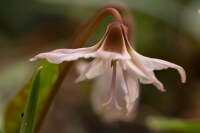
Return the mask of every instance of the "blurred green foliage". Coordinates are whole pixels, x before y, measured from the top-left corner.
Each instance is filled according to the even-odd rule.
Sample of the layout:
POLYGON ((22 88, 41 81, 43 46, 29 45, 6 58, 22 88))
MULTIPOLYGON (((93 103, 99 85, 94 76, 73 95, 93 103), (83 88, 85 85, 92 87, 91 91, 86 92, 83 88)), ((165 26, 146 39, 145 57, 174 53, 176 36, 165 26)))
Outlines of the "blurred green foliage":
POLYGON ((20 128, 20 133, 32 133, 34 132, 34 128, 36 116, 36 112, 37 108, 39 95, 40 89, 40 75, 42 68, 42 66, 40 66, 37 70, 32 82, 32 85, 29 93, 28 96, 25 107, 24 112, 23 114, 22 112, 22 120, 20 128))
MULTIPOLYGON (((24 110, 27 98, 32 85, 33 78, 31 78, 19 92, 14 96, 13 97, 6 108, 4 118, 4 132, 7 133, 12 133, 19 132, 21 121, 21 116, 24 112, 25 114, 24 110)), ((49 63, 46 61, 45 60, 42 64, 43 70, 41 71, 40 78, 40 84, 39 93, 38 104, 37 115, 39 115, 41 110, 48 95, 51 90, 51 88, 55 81, 57 77, 58 72, 58 68, 57 65, 49 63)))

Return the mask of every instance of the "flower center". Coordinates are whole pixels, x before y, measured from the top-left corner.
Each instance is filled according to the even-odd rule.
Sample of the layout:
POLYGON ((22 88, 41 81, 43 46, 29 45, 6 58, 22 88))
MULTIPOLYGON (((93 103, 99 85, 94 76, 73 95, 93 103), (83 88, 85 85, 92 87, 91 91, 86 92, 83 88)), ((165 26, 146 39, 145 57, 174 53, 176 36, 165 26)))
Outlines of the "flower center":
POLYGON ((123 37, 120 25, 119 23, 115 23, 111 24, 108 30, 107 37, 105 41, 105 43, 104 50, 107 51, 119 53, 122 53, 123 49, 123 37))

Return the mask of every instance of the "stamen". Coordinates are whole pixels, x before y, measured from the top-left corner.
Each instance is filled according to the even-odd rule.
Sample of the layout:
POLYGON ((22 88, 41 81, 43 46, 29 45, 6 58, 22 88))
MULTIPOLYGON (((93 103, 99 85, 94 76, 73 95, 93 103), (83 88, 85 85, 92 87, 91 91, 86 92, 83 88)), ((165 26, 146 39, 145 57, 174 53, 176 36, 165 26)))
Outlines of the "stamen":
POLYGON ((116 97, 116 84, 115 86, 116 82, 116 61, 112 60, 111 64, 113 64, 110 66, 113 66, 112 83, 111 84, 111 92, 109 100, 105 103, 104 102, 103 106, 107 106, 108 109, 109 107, 109 109, 113 107, 113 106, 120 110, 121 110, 121 108, 118 103, 116 97))

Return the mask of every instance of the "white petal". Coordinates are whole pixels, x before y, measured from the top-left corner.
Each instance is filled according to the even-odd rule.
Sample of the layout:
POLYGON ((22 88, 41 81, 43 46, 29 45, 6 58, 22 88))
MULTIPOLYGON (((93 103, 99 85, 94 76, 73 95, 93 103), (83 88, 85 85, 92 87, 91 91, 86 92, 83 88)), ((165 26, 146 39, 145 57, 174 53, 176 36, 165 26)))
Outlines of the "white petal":
POLYGON ((142 73, 144 72, 140 70, 135 64, 130 61, 132 60, 128 61, 121 60, 119 61, 121 66, 123 70, 127 70, 127 73, 133 78, 138 77, 139 78, 143 78, 143 79, 148 81, 149 80, 149 76, 148 78, 145 73, 142 73))
POLYGON ((78 52, 70 54, 67 54, 63 57, 60 59, 63 61, 72 61, 76 60, 80 58, 92 58, 96 57, 96 54, 94 53, 78 52))
POLYGON ((135 104, 135 102, 130 102, 130 97, 127 95, 126 94, 124 98, 126 102, 127 114, 128 115, 131 113, 135 104))
POLYGON ((137 53, 136 54, 136 55, 140 60, 148 71, 159 70, 170 68, 172 68, 176 69, 179 73, 181 77, 181 81, 184 83, 186 80, 186 75, 184 69, 182 67, 172 63, 159 59, 151 58, 146 57, 141 55, 137 53))
POLYGON ((178 70, 181 76, 182 80, 182 82, 185 82, 186 78, 184 69, 181 67, 172 63, 169 63, 169 62, 157 59, 153 59, 146 57, 143 56, 139 54, 133 49, 128 41, 128 40, 125 35, 126 45, 133 62, 136 63, 139 68, 148 78, 148 79, 141 77, 139 77, 140 81, 143 83, 153 83, 159 90, 164 91, 165 91, 163 86, 161 82, 156 78, 153 72, 153 70, 158 70, 165 69, 169 67, 170 67, 174 68, 178 70))
MULTIPOLYGON (((96 114, 100 115, 100 118, 104 120, 106 122, 125 121, 131 121, 133 118, 134 113, 130 113, 128 117, 127 118, 126 112, 127 114, 126 103, 124 100, 124 94, 121 83, 123 79, 123 76, 122 71, 120 66, 118 67, 117 65, 117 76, 116 83, 117 99, 119 104, 122 108, 123 109, 119 110, 115 108, 108 109, 101 104, 105 103, 108 99, 110 94, 111 81, 112 77, 112 69, 111 67, 107 67, 106 71, 102 75, 95 79, 94 86, 94 88, 92 88, 91 98, 92 104, 92 108, 96 114)), ((134 103, 134 107, 137 107, 135 105, 134 103)), ((133 109, 134 110, 136 108, 133 108, 133 109)))
POLYGON ((138 98, 139 94, 139 87, 138 80, 135 76, 135 78, 130 77, 126 71, 123 71, 124 75, 125 83, 126 84, 122 86, 126 88, 124 89, 127 90, 127 93, 126 93, 129 97, 130 98, 130 102, 133 102, 138 98))
POLYGON ((86 76, 87 79, 91 79, 102 74, 105 70, 107 65, 106 62, 106 61, 99 59, 95 59, 95 61, 92 65, 90 69, 88 71, 85 76, 86 76))
POLYGON ((63 62, 62 57, 63 57, 66 55, 62 53, 46 52, 48 53, 42 53, 37 55, 29 60, 30 61, 34 61, 40 59, 46 59, 50 62, 53 63, 58 64, 62 62, 63 62))
POLYGON ((124 98, 125 98, 127 111, 128 111, 128 115, 132 110, 134 105, 135 100, 139 97, 139 87, 138 80, 135 76, 135 78, 130 77, 127 72, 128 71, 123 71, 124 79, 125 83, 124 81, 124 85, 122 85, 123 88, 126 94, 124 98))
POLYGON ((99 43, 91 47, 86 48, 70 49, 62 49, 52 50, 54 51, 39 54, 34 57, 30 59, 30 61, 34 61, 40 59, 47 59, 49 62, 57 64, 62 63, 64 61, 71 61, 76 60, 80 58, 90 58, 90 57, 94 58, 95 56, 95 51, 97 51, 97 50, 101 44, 100 45, 101 40, 99 43))
POLYGON ((81 74, 76 80, 76 82, 78 82, 82 81, 86 79, 91 79, 102 74, 105 70, 106 68, 105 63, 106 65, 105 61, 104 61, 100 59, 94 59, 84 70, 81 74))
POLYGON ((128 62, 126 63, 127 65, 127 71, 129 75, 130 76, 134 79, 136 76, 140 81, 142 83, 147 84, 151 84, 151 83, 159 89, 159 90, 163 92, 165 91, 164 87, 160 81, 158 80, 157 79, 154 74, 152 70, 152 72, 148 71, 145 70, 147 69, 142 66, 138 67, 132 62, 128 62))
POLYGON ((96 53, 96 57, 102 58, 105 59, 122 60, 130 60, 131 59, 130 56, 123 55, 119 53, 107 51, 101 50, 99 49, 96 53))

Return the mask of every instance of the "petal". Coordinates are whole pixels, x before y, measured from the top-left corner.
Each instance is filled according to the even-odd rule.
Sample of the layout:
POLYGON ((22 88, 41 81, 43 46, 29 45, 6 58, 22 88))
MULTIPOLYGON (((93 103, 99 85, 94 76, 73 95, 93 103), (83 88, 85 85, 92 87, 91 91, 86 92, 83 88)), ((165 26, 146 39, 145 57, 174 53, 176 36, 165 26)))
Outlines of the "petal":
POLYGON ((124 81, 125 85, 123 85, 123 87, 126 91, 125 92, 129 98, 131 103, 132 102, 133 102, 138 98, 139 94, 139 86, 137 77, 133 78, 128 75, 127 71, 123 71, 124 79, 125 83, 124 81))
POLYGON ((60 53, 48 52, 46 53, 42 53, 37 55, 29 60, 30 61, 34 61, 40 59, 47 59, 49 62, 53 63, 58 64, 62 62, 63 62, 62 57, 63 57, 67 54, 60 53))
MULTIPOLYGON (((100 76, 96 78, 94 84, 94 88, 92 88, 91 96, 92 108, 97 115, 100 115, 100 118, 104 120, 106 122, 125 121, 132 121, 133 119, 133 115, 136 113, 130 113, 128 117, 127 118, 126 112, 127 114, 126 103, 124 100, 124 92, 122 88, 121 82, 123 81, 123 74, 120 66, 117 66, 117 72, 116 83, 117 99, 119 104, 122 108, 123 109, 119 110, 115 108, 108 109, 105 107, 101 105, 106 102, 110 95, 110 91, 112 75, 112 69, 111 67, 107 67, 105 73, 100 76)), ((135 107, 136 104, 134 102, 134 107, 135 107)), ((134 110, 135 108, 133 108, 133 109, 134 110)), ((119 65, 118 63, 117 65, 119 65)))
POLYGON ((145 80, 149 81, 149 77, 148 76, 147 77, 145 73, 138 68, 135 64, 130 61, 132 60, 128 61, 120 60, 119 62, 123 70, 127 70, 127 72, 131 77, 136 78, 134 77, 143 78, 145 80))
POLYGON ((149 57, 145 57, 137 53, 131 46, 125 34, 126 33, 123 33, 125 38, 126 46, 128 50, 133 62, 148 78, 148 79, 141 77, 139 77, 140 81, 143 83, 153 83, 159 90, 164 91, 165 91, 163 86, 161 82, 156 78, 153 72, 153 70, 157 70, 166 69, 166 68, 170 67, 174 68, 178 70, 181 76, 182 80, 182 82, 185 82, 186 78, 184 69, 181 67, 177 65, 164 61, 161 62, 161 60, 148 58, 149 57))
POLYGON ((125 81, 123 85, 122 83, 123 90, 124 88, 125 94, 126 94, 124 98, 125 98, 126 103, 126 107, 128 112, 127 114, 128 114, 132 111, 134 104, 135 100, 139 97, 139 86, 137 77, 133 78, 128 75, 127 71, 123 71, 124 81, 125 81))
POLYGON ((90 47, 88 48, 72 49, 61 49, 55 50, 51 52, 42 53, 35 56, 35 57, 30 59, 30 61, 34 61, 40 59, 47 59, 49 62, 57 64, 62 63, 64 61, 71 61, 76 60, 80 58, 88 58, 93 57, 94 59, 95 55, 95 49, 94 49, 90 47))
POLYGON ((121 60, 130 60, 131 59, 130 56, 126 56, 118 53, 113 52, 105 51, 99 49, 96 53, 96 57, 106 59, 121 60))
POLYGON ((122 59, 131 59, 130 55, 129 55, 125 45, 125 41, 123 36, 121 27, 119 23, 113 23, 109 25, 107 29, 107 34, 105 34, 105 37, 103 41, 102 40, 102 44, 99 48, 97 52, 97 55, 103 58, 111 58, 115 60, 122 59))
POLYGON ((70 49, 62 49, 52 50, 54 51, 39 54, 29 60, 30 61, 34 61, 40 59, 47 59, 49 62, 57 64, 62 63, 64 61, 71 61, 76 60, 80 58, 90 58, 90 57, 94 58, 95 56, 95 50, 96 52, 99 47, 100 47, 102 41, 102 39, 99 43, 91 47, 86 48, 70 49))
POLYGON ((184 83, 186 80, 186 74, 183 68, 182 67, 172 63, 159 59, 151 58, 143 56, 138 53, 136 53, 137 58, 139 58, 139 59, 148 71, 159 70, 170 68, 172 68, 176 69, 179 73, 181 77, 181 81, 184 83))
POLYGON ((127 71, 129 75, 130 76, 134 79, 136 76, 139 79, 141 83, 147 84, 151 84, 151 83, 155 85, 159 90, 163 92, 165 91, 164 87, 160 81, 158 80, 157 79, 154 74, 155 73, 146 71, 146 67, 145 69, 144 67, 140 65, 140 67, 136 66, 133 62, 129 61, 126 61, 127 67, 127 71))
POLYGON ((106 67, 106 62, 100 59, 94 59, 85 69, 81 74, 76 80, 76 82, 78 82, 82 81, 86 79, 90 79, 95 78, 95 77, 100 75, 104 72, 106 68, 105 65, 106 67))
POLYGON ((95 59, 94 63, 93 64, 86 74, 87 75, 85 75, 87 79, 91 79, 102 74, 105 70, 107 65, 106 66, 106 61, 99 59, 95 59))
POLYGON ((95 53, 91 53, 87 52, 89 53, 83 52, 75 52, 77 53, 67 54, 63 57, 60 59, 63 61, 72 61, 76 60, 80 58, 95 58, 96 56, 96 54, 95 53))

